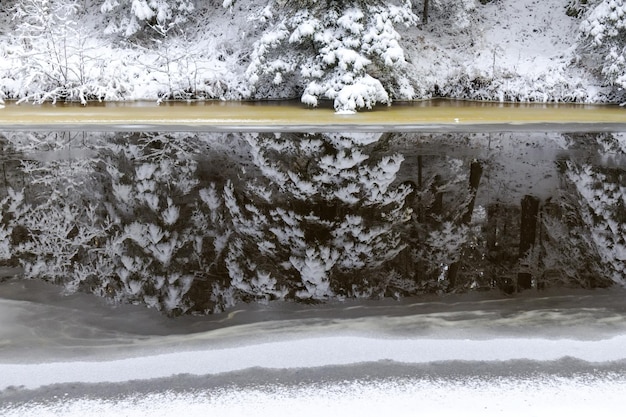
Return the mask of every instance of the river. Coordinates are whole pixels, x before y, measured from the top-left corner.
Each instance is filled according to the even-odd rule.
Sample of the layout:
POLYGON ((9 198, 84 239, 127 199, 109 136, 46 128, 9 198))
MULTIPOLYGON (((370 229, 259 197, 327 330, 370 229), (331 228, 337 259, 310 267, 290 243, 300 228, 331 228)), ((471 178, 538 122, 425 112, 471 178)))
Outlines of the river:
POLYGON ((334 410, 395 410, 410 416, 408 408, 453 415, 500 415, 503 411, 550 416, 557 397, 566 399, 559 410, 619 415, 626 374, 624 288, 626 266, 626 117, 619 106, 474 103, 438 99, 430 102, 404 103, 351 115, 336 115, 330 108, 308 109, 297 103, 112 103, 91 105, 5 105, 0 117, 0 416, 129 414, 136 415, 205 415, 207 408, 217 413, 279 415, 304 407, 303 415, 317 415, 334 410))

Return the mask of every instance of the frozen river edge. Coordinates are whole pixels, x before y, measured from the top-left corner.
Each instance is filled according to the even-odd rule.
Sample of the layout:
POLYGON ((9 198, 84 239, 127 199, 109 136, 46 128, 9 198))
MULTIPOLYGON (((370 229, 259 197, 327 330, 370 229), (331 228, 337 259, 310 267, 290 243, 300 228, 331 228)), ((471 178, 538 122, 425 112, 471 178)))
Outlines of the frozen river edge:
POLYGON ((467 415, 495 415, 503 410, 548 415, 550 410, 571 411, 574 416, 593 411, 618 416, 626 380, 624 289, 564 291, 560 294, 530 293, 512 297, 451 296, 440 299, 346 303, 304 307, 290 304, 250 306, 208 319, 211 323, 181 320, 174 333, 170 322, 156 312, 133 306, 115 308, 84 294, 61 297, 55 287, 44 283, 12 281, 0 285, 0 309, 4 318, 0 351, 0 416, 37 415, 105 415, 124 412, 128 415, 205 415, 209 412, 243 415, 286 415, 296 407, 303 410, 299 415, 317 415, 321 412, 382 412, 390 407, 408 416, 413 409, 467 415))
POLYGON ((254 415, 273 416, 289 416, 296 410, 298 415, 317 416, 321 413, 373 415, 392 410, 397 415, 414 415, 415 410, 447 416, 460 415, 468 416, 521 415, 550 416, 557 412, 566 412, 570 415, 580 416, 595 412, 605 416, 621 416, 624 388, 626 384, 626 361, 591 363, 569 358, 553 361, 520 360, 487 362, 479 361, 449 361, 420 364, 409 364, 387 361, 343 366, 285 369, 255 368, 215 375, 194 376, 185 375, 120 383, 57 384, 33 390, 11 388, 0 392, 0 417, 14 417, 27 415, 48 416, 89 416, 123 414, 129 416, 162 416, 175 415, 198 416, 215 414, 234 416, 254 415))
POLYGON ((522 338, 480 340, 406 339, 402 340, 338 336, 334 337, 309 338, 233 347, 225 349, 211 349, 195 351, 185 351, 110 361, 74 361, 33 364, 0 364, 0 372, 3 376, 1 388, 18 387, 33 388, 62 383, 97 383, 101 382, 122 383, 130 381, 160 378, 183 374, 196 375, 214 375, 256 368, 283 369, 293 369, 362 364, 388 360, 408 364, 434 363, 445 361, 469 361, 480 362, 522 360, 553 361, 568 357, 590 362, 600 363, 626 360, 626 352, 622 349, 626 344, 626 335, 598 341, 527 339, 522 338))

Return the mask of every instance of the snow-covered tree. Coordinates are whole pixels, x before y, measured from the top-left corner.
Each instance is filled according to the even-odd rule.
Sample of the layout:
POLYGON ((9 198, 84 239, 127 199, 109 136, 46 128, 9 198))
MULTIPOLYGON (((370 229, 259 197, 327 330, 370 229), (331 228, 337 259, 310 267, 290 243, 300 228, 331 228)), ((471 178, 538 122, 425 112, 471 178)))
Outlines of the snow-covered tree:
POLYGON ((195 10, 195 1, 191 0, 103 0, 101 7, 101 11, 109 17, 109 23, 106 29, 106 33, 120 33, 127 37, 134 35, 146 27, 150 27, 160 34, 165 35, 174 27, 186 21, 191 13, 195 10))
POLYGON ((14 20, 16 24, 16 31, 12 34, 11 57, 17 63, 10 73, 17 85, 13 94, 22 100, 32 100, 36 102, 64 100, 69 101, 80 101, 83 105, 89 100, 113 99, 119 98, 113 88, 104 81, 103 69, 105 64, 102 58, 96 55, 96 49, 102 47, 102 43, 91 37, 86 29, 79 26, 78 19, 82 10, 78 0, 17 0, 15 7, 14 20))
POLYGON ((626 89, 626 0, 595 0, 586 15, 580 27, 583 41, 581 46, 584 53, 591 55, 590 67, 596 66, 605 80, 620 90, 626 89), (597 64, 595 59, 599 60, 597 64))
POLYGON ((291 2, 280 0, 272 0, 258 15, 259 20, 267 23, 267 28, 255 44, 246 73, 252 86, 258 89, 267 88, 282 88, 286 83, 300 93, 302 102, 315 107, 321 99, 333 100, 336 111, 352 112, 359 108, 370 108, 377 103, 390 103, 394 97, 413 98, 413 89, 402 75, 402 68, 405 61, 396 25, 414 25, 418 19, 412 11, 411 2, 406 0, 387 2, 380 0, 311 0, 291 2))

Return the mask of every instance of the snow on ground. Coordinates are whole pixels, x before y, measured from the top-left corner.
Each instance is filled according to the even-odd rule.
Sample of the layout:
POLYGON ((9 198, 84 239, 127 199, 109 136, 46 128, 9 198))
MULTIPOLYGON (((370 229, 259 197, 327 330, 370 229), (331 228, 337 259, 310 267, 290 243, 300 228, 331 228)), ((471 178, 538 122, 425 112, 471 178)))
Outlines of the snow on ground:
POLYGON ((566 64, 566 60, 571 57, 573 44, 579 23, 576 19, 566 16, 564 12, 568 0, 543 1, 539 0, 520 0, 511 2, 491 2, 481 11, 486 23, 481 29, 483 38, 479 42, 480 48, 472 65, 483 71, 492 71, 493 75, 524 74, 539 76, 554 68, 558 68, 566 64))
POLYGON ((579 20, 566 16, 565 11, 568 0, 541 1, 537 0, 501 0, 478 6, 471 14, 471 24, 465 28, 458 28, 453 20, 443 21, 432 18, 429 24, 403 33, 404 43, 413 68, 411 75, 422 87, 422 92, 426 94, 437 84, 443 96, 512 101, 546 101, 557 100, 596 101, 598 92, 590 75, 582 73, 570 64, 574 56, 579 20))
POLYGON ((284 415, 355 414, 372 415, 391 411, 401 415, 415 415, 416 411, 441 415, 549 415, 553 413, 619 415, 626 385, 626 322, 625 289, 618 288, 597 291, 569 290, 504 297, 493 294, 475 294, 393 300, 332 303, 315 306, 280 303, 247 306, 215 316, 169 319, 138 306, 113 306, 85 294, 62 296, 54 286, 34 281, 11 281, 0 284, 0 376, 0 416, 169 415, 180 413, 187 415, 284 415))
MULTIPOLYGON (((56 391, 56 397, 52 401, 12 405, 0 411, 0 417, 40 416, 98 416, 109 415, 140 416, 171 416, 175 415, 196 416, 318 416, 322 415, 377 416, 389 414, 400 416, 431 415, 444 416, 552 416, 556 415, 583 416, 593 415, 620 416, 623 411, 623 393, 625 380, 622 376, 610 375, 599 378, 589 377, 547 377, 540 379, 535 377, 483 379, 479 378, 457 379, 409 379, 405 378, 374 380, 341 381, 323 384, 277 385, 250 387, 236 387, 178 392, 167 390, 102 399, 97 397, 77 398, 68 397, 63 390, 56 391)), ((169 381, 175 386, 177 381, 169 381)))

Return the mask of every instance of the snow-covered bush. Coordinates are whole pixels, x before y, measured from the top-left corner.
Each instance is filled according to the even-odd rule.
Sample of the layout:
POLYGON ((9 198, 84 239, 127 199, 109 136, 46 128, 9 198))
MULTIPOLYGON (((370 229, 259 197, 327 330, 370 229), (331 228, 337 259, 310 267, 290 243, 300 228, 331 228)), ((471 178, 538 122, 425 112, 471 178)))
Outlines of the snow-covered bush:
MULTIPOLYGON (((258 16, 270 24, 254 47, 246 74, 251 84, 258 90, 273 85, 276 90, 286 84, 298 86, 303 103, 316 107, 320 99, 333 100, 336 111, 354 111, 359 108, 370 108, 377 103, 390 103, 397 86, 402 83, 401 68, 404 63, 404 52, 399 42, 400 36, 395 27, 400 24, 408 26, 417 23, 417 17, 412 11, 410 1, 386 2, 378 0, 363 1, 315 0, 292 2, 273 0, 258 16), (388 80, 385 86, 381 80, 388 80)), ((404 87, 402 98, 413 98, 409 88, 404 87)))
POLYGON ((590 10, 581 24, 580 28, 583 39, 583 52, 591 55, 593 63, 593 55, 599 56, 601 74, 606 81, 620 89, 626 88, 626 0, 598 0, 590 10))
POLYGON ((583 15, 588 9, 590 5, 595 0, 569 0, 566 9, 566 15, 573 17, 579 17, 583 15))
POLYGON ((491 74, 485 73, 471 77, 462 71, 456 74, 440 86, 440 94, 446 97, 476 100, 484 100, 506 102, 537 102, 541 103, 552 102, 585 102, 597 100, 593 92, 588 89, 584 79, 565 75, 561 68, 555 68, 537 75, 529 74, 522 78, 494 78, 491 74))
POLYGON ((85 28, 79 27, 77 20, 80 15, 80 7, 77 0, 20 0, 16 3, 14 20, 18 21, 9 56, 16 62, 9 72, 14 90, 9 92, 12 96, 25 101, 31 100, 36 102, 64 100, 69 101, 79 101, 84 104, 89 100, 119 99, 123 90, 118 82, 109 79, 110 74, 106 74, 104 58, 97 56, 103 51, 101 42, 91 37, 85 28))
POLYGON ((214 40, 200 39, 191 39, 182 31, 177 31, 176 35, 154 40, 149 47, 140 47, 144 58, 133 67, 141 76, 141 85, 137 85, 137 95, 156 95, 159 101, 165 99, 223 98, 229 89, 227 84, 235 75, 229 74, 228 65, 221 57, 225 56, 224 46, 214 40))
POLYGON ((101 7, 101 11, 108 16, 109 23, 106 29, 106 33, 120 33, 127 37, 134 35, 146 27, 150 27, 160 34, 165 35, 174 27, 186 21, 191 13, 195 9, 193 0, 104 0, 101 7))

